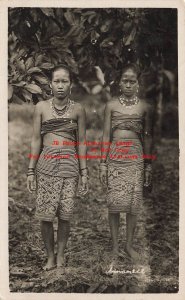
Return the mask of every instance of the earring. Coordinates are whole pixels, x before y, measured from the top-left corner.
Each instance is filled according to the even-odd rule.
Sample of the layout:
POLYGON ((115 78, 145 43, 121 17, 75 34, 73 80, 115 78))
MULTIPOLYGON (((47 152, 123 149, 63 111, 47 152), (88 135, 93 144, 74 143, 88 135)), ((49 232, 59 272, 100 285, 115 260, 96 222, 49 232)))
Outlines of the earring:
POLYGON ((53 94, 53 92, 51 88, 50 93, 52 96, 53 94))

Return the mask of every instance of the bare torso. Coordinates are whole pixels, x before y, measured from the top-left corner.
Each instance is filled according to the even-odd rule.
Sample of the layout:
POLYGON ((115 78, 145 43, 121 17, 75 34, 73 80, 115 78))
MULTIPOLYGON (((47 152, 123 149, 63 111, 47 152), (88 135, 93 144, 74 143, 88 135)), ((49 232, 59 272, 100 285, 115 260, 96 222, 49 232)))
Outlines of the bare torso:
MULTIPOLYGON (((51 146, 56 140, 58 143, 58 145, 55 144, 55 147, 60 147, 66 143, 63 142, 69 142, 69 143, 73 142, 71 140, 55 134, 53 133, 48 133, 43 136, 43 145, 47 146, 51 146)), ((50 98, 49 100, 43 101, 42 119, 42 123, 48 120, 53 119, 55 118, 52 113, 51 105, 50 102, 50 98)), ((66 114, 63 116, 73 120, 76 121, 78 120, 77 113, 77 111, 78 103, 75 102, 73 106, 72 104, 72 109, 70 110, 68 115, 66 116, 66 114)))
MULTIPOLYGON (((118 117, 121 115, 136 115, 141 117, 141 118, 145 116, 146 109, 146 105, 145 101, 141 100, 139 102, 137 105, 133 105, 132 108, 127 108, 122 105, 117 98, 114 98, 111 102, 111 118, 112 120, 112 116, 118 117)), ((138 135, 135 131, 119 129, 118 128, 113 131, 112 139, 115 140, 119 140, 133 138, 138 138, 138 135)))

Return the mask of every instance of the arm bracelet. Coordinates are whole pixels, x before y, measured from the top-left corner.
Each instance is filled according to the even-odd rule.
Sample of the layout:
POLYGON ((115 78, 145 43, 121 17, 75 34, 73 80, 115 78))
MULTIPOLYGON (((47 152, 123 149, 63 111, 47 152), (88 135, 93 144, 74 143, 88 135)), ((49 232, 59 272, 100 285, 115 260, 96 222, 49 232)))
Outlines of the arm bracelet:
POLYGON ((100 171, 107 170, 107 164, 105 162, 101 162, 99 166, 99 169, 100 171))
POLYGON ((81 169, 80 170, 80 175, 83 176, 88 176, 89 172, 88 168, 86 167, 81 169))
POLYGON ((145 171, 152 172, 152 165, 150 164, 145 164, 145 171))

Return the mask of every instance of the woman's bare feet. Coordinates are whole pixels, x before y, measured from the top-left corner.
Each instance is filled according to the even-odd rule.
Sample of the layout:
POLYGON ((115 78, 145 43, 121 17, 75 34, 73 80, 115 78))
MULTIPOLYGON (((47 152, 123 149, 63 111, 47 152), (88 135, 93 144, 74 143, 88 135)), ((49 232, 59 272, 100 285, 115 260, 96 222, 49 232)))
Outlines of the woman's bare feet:
POLYGON ((47 271, 52 269, 56 267, 56 261, 54 256, 50 257, 49 256, 46 264, 43 268, 43 270, 47 271))
POLYGON ((117 249, 113 249, 111 253, 110 258, 111 264, 110 262, 110 267, 115 267, 118 259, 119 254, 119 250, 117 249))
POLYGON ((65 265, 65 261, 64 256, 60 255, 57 255, 57 267, 64 267, 65 265))
POLYGON ((139 254, 134 250, 132 246, 130 246, 126 245, 125 247, 125 251, 131 258, 131 260, 132 258, 134 262, 138 262, 139 258, 139 254))

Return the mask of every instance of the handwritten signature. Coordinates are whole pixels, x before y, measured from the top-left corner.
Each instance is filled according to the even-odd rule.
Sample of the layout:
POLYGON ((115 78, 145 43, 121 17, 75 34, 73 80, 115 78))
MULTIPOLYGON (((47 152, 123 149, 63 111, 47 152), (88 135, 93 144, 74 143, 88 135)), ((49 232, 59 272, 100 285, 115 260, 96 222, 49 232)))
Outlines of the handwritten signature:
POLYGON ((139 274, 143 273, 141 274, 145 273, 145 272, 144 268, 142 268, 134 269, 134 268, 130 270, 126 269, 120 270, 113 269, 113 267, 112 265, 108 271, 106 271, 106 274, 110 275, 111 274, 119 273, 122 274, 137 274, 141 273, 139 274))

